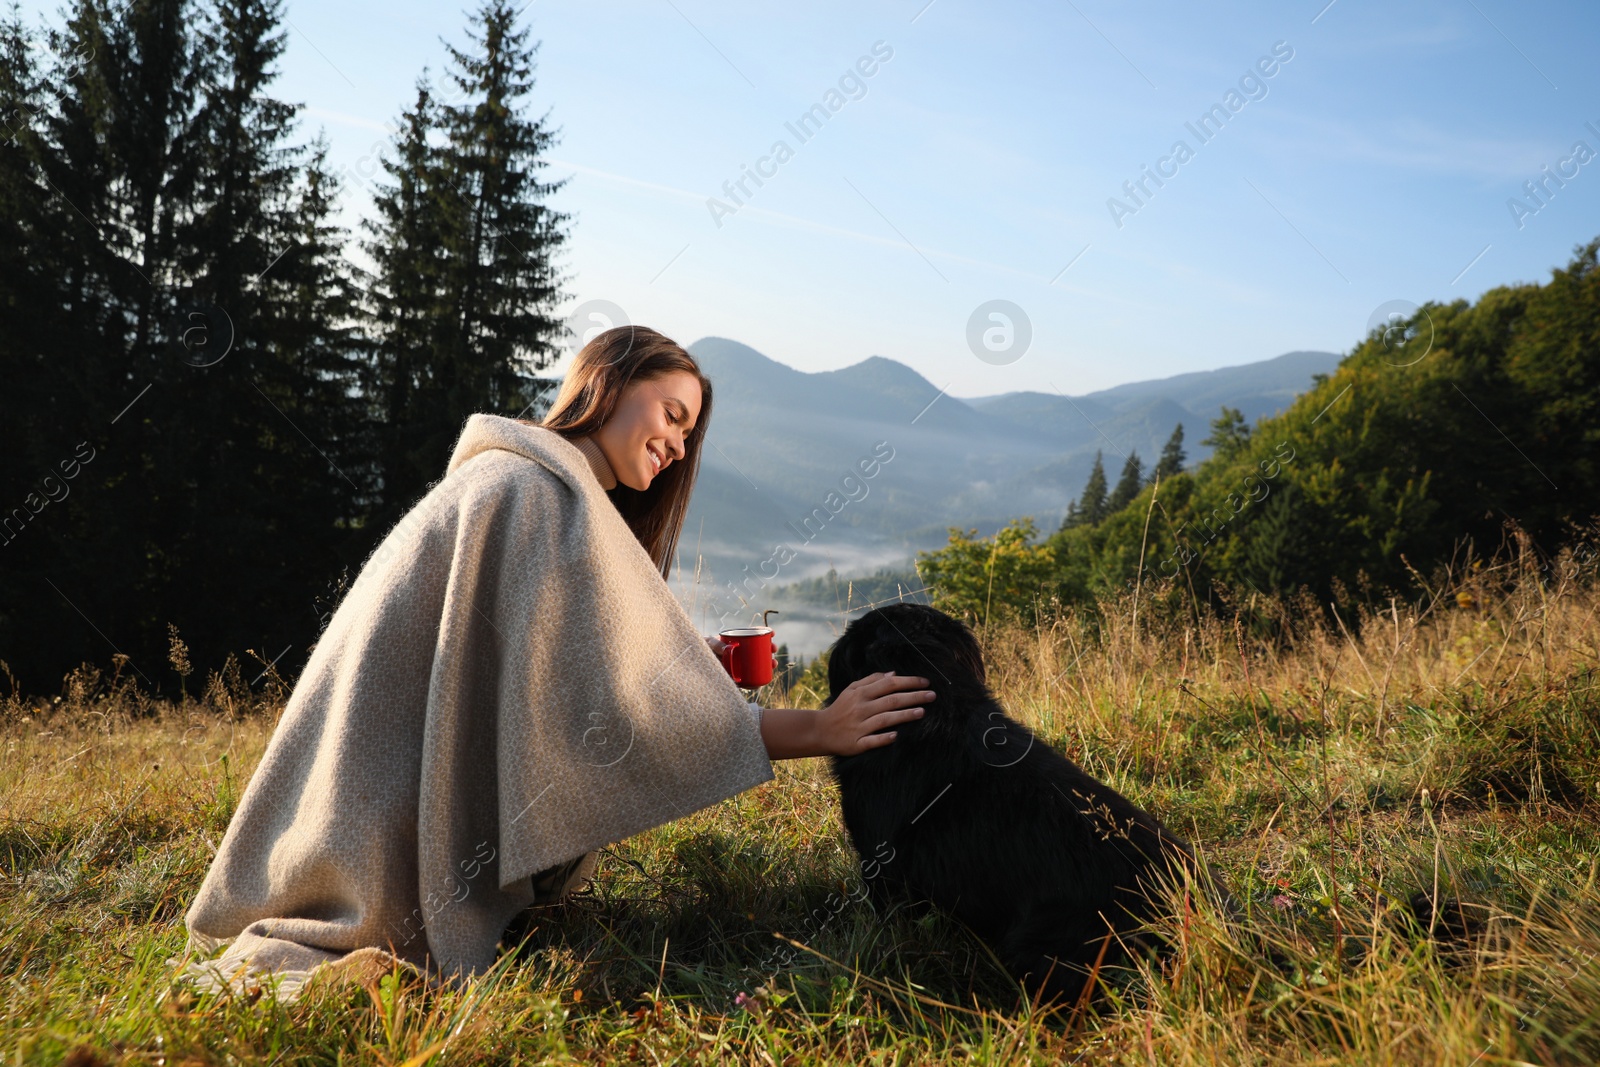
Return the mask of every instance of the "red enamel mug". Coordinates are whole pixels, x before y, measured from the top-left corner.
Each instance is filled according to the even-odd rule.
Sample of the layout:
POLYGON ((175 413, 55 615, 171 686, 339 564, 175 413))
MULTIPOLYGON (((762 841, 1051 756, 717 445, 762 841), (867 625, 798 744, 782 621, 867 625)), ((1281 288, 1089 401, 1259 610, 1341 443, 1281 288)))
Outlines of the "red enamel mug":
POLYGON ((749 689, 758 688, 771 682, 773 675, 773 630, 764 624, 721 630, 718 635, 724 646, 721 653, 721 661, 738 687, 749 689))

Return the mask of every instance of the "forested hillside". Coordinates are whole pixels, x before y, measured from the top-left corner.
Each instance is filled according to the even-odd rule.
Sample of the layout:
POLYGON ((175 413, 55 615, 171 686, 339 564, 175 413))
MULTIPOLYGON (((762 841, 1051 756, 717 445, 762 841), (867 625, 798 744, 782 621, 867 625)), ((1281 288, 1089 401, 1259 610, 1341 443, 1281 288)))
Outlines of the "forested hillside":
POLYGON ((1249 424, 1227 409, 1212 426, 1213 456, 1196 467, 1149 483, 1119 509, 1037 540, 1032 518, 1020 519, 989 540, 953 529, 948 547, 918 559, 923 581, 940 589, 940 606, 982 617, 995 609, 1032 615, 1051 598, 1087 605, 1098 595, 1136 587, 1158 598, 1215 600, 1258 593, 1309 591, 1320 600, 1381 599, 1470 549, 1481 555, 1495 550, 1513 524, 1546 553, 1586 539, 1600 510, 1600 244, 1597 237, 1545 283, 1495 288, 1474 303, 1425 304, 1412 318, 1369 335, 1326 377, 1282 414, 1249 424))
POLYGON ((424 80, 397 123, 362 244, 374 266, 369 275, 344 254, 358 238, 334 223, 341 193, 322 138, 296 135, 300 105, 276 99, 272 88, 287 36, 282 0, 155 0, 122 6, 72 0, 59 27, 29 28, 15 10, 0 27, 0 492, 0 656, 25 690, 51 689, 77 663, 128 655, 128 672, 154 686, 175 624, 202 672, 248 650, 247 681, 275 658, 281 670, 296 670, 335 598, 382 532, 440 475, 462 420, 474 410, 518 414, 564 338, 552 255, 564 243, 563 216, 543 203, 553 186, 538 178, 552 133, 529 114, 534 50, 509 3, 491 0, 470 20, 468 50, 449 50, 443 79, 424 80))

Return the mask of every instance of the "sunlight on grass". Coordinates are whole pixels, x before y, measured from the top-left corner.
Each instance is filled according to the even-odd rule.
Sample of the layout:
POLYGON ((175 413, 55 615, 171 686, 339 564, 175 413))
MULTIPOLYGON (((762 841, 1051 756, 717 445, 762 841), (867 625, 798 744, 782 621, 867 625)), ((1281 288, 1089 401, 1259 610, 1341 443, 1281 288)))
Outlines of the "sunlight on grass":
MULTIPOLYGON (((497 968, 461 989, 429 990, 403 972, 310 989, 299 1002, 196 993, 169 980, 185 943, 182 919, 283 705, 281 680, 253 693, 233 671, 211 679, 201 700, 153 701, 118 670, 79 669, 52 700, 11 697, 0 711, 0 1047, 9 1062, 175 1064, 565 1062, 1332 1064, 1590 1064, 1600 1060, 1600 704, 1595 695, 1599 591, 1590 577, 1538 572, 1517 559, 1471 570, 1421 604, 1338 621, 1271 600, 1243 604, 1239 624, 1194 611, 1171 618, 1113 603, 1025 629, 998 621, 981 633, 994 689, 1015 717, 1196 842, 1247 909, 1241 923, 1202 909, 1160 931, 1179 947, 1172 958, 1105 974, 1100 1004, 1048 1014, 1029 1005, 983 947, 948 918, 899 908, 887 915, 847 899, 859 876, 822 760, 778 763, 775 782, 602 851, 596 882, 563 905, 526 912, 508 929, 497 968), (1487 907, 1489 934, 1466 948, 1423 938, 1393 905, 1433 886, 1487 907)), ((818 663, 794 699, 818 699, 818 663)))

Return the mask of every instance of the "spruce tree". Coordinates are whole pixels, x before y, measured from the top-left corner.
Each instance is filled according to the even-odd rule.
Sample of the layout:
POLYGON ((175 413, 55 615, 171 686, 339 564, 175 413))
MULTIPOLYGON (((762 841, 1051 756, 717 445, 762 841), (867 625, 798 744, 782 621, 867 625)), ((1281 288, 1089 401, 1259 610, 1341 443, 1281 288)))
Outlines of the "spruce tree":
POLYGON ((1318 556, 1311 532, 1325 516, 1306 499, 1292 480, 1285 479, 1261 506, 1260 513, 1241 529, 1243 550, 1237 564, 1239 578, 1255 583, 1262 592, 1282 592, 1299 584, 1322 585, 1313 579, 1318 570, 1318 556))
POLYGON ((189 47, 206 61, 194 138, 173 157, 194 168, 193 193, 177 225, 170 300, 177 304, 159 351, 165 379, 144 410, 160 422, 148 430, 169 453, 163 489, 168 501, 150 531, 196 577, 228 586, 228 598, 196 598, 191 588, 163 579, 153 599, 161 622, 174 621, 186 632, 196 662, 217 663, 227 652, 262 651, 269 658, 287 649, 279 669, 289 671, 303 661, 315 628, 314 597, 342 561, 338 548, 371 494, 351 432, 360 415, 351 393, 360 352, 348 330, 353 297, 341 252, 346 233, 331 222, 334 206, 322 146, 293 142, 297 106, 275 99, 270 90, 286 43, 281 0, 214 0, 189 47))
POLYGON ((1183 447, 1184 432, 1182 422, 1176 425, 1174 430, 1165 444, 1151 473, 1151 481, 1158 479, 1164 481, 1181 472, 1186 461, 1186 457, 1183 447))
MULTIPOLYGON (((8 460, 0 466, 0 497, 6 507, 23 500, 37 463, 49 462, 33 453, 55 451, 61 443, 43 431, 59 423, 60 413, 54 406, 67 400, 50 383, 52 337, 60 338, 67 272, 55 240, 60 212, 72 210, 39 178, 40 139, 35 123, 47 92, 43 72, 36 69, 30 49, 31 35, 14 6, 9 18, 0 25, 0 305, 4 328, 0 330, 0 375, 5 383, 7 418, 0 418, 0 453, 8 460)), ((17 554, 9 551, 0 558, 0 575, 17 554)))
POLYGON ((526 45, 528 31, 514 28, 515 15, 526 4, 487 0, 467 33, 479 48, 470 55, 446 44, 452 66, 446 73, 466 100, 441 107, 441 127, 446 135, 440 177, 445 187, 440 196, 454 247, 446 262, 452 315, 446 322, 444 361, 454 372, 455 400, 463 417, 478 409, 516 413, 534 400, 527 378, 556 360, 565 326, 553 313, 561 297, 554 257, 567 238, 562 228, 569 218, 543 202, 566 182, 539 180, 556 135, 543 118, 529 119, 518 112, 519 101, 531 92, 537 43, 526 45))
POLYGON ((23 237, 38 277, 57 287, 34 307, 1 306, 0 336, 21 340, 6 362, 44 364, 56 401, 31 413, 43 460, 71 459, 80 440, 94 451, 51 514, 50 537, 28 538, 30 585, 16 591, 33 609, 24 627, 0 622, 0 640, 41 686, 81 660, 102 661, 115 647, 132 655, 131 669, 153 684, 161 678, 169 623, 177 624, 201 669, 218 666, 227 653, 296 651, 278 664, 291 672, 315 626, 309 605, 363 501, 362 467, 343 451, 345 427, 359 420, 350 395, 356 356, 339 321, 351 318, 332 206, 321 178, 298 163, 306 149, 290 145, 295 108, 268 93, 283 46, 280 0, 221 0, 201 10, 187 0, 142 0, 126 5, 76 0, 63 27, 47 35, 61 76, 48 80, 55 90, 19 139, 47 195, 23 237), (30 319, 62 328, 41 340, 24 325, 30 319))
POLYGON ((190 572, 230 580, 227 602, 199 602, 184 587, 164 586, 157 601, 163 617, 186 630, 196 660, 213 662, 225 652, 264 647, 269 658, 289 645, 284 670, 303 660, 310 601, 325 579, 327 549, 346 503, 361 496, 328 438, 328 429, 342 420, 338 404, 330 410, 314 337, 328 326, 299 295, 302 290, 337 284, 315 265, 316 250, 305 248, 296 190, 304 148, 290 143, 296 108, 270 95, 276 64, 286 45, 279 0, 216 0, 191 46, 211 64, 204 85, 197 137, 183 155, 197 166, 191 207, 178 226, 175 330, 182 331, 162 355, 168 381, 149 409, 164 425, 155 429, 174 450, 170 500, 155 528, 155 540, 178 548, 190 572), (213 535, 217 518, 238 526, 228 538, 213 535), (287 557, 296 561, 291 575, 265 561, 287 557), (239 603, 249 604, 256 617, 240 627, 239 603))
POLYGON ((0 333, 17 345, 6 358, 34 369, 48 396, 7 396, 1 422, 30 423, 37 450, 26 466, 41 474, 82 452, 68 493, 37 520, 45 525, 14 546, 22 575, 5 590, 28 608, 27 619, 0 632, 9 659, 33 685, 52 685, 64 670, 84 660, 102 661, 116 649, 132 655, 132 668, 153 684, 166 649, 154 633, 161 606, 153 594, 179 575, 198 584, 206 576, 184 573, 182 546, 164 542, 151 533, 169 509, 168 485, 179 482, 185 450, 162 439, 190 411, 176 404, 152 428, 151 409, 176 369, 162 359, 173 321, 175 223, 191 206, 194 160, 184 149, 197 122, 199 91, 207 67, 187 35, 195 14, 187 0, 153 0, 128 6, 78 0, 66 11, 64 24, 43 34, 52 54, 50 76, 24 131, 11 142, 26 152, 30 178, 45 195, 25 251, 40 287, 31 305, 0 307, 0 333), (50 331, 41 336, 29 321, 50 331))
POLYGON ((1108 513, 1108 496, 1107 481, 1104 471, 1102 454, 1097 450, 1095 461, 1076 510, 1076 525, 1094 526, 1101 522, 1108 513))
POLYGON ((1243 450, 1249 443, 1251 430, 1242 413, 1237 409, 1223 406, 1219 417, 1211 421, 1212 434, 1202 441, 1203 445, 1213 446, 1217 457, 1225 459, 1243 450))
POLYGON ((49 489, 61 486, 76 489, 76 482, 64 481, 60 461, 77 474, 73 453, 84 425, 70 417, 71 396, 61 379, 77 379, 61 356, 94 338, 88 322, 68 315, 71 264, 60 236, 69 224, 62 214, 73 210, 44 180, 42 169, 41 111, 48 105, 49 71, 33 61, 31 35, 14 6, 0 30, 0 382, 0 508, 0 650, 24 684, 58 682, 60 677, 40 678, 29 669, 42 650, 61 637, 68 608, 40 576, 57 573, 57 538, 69 499, 50 501, 49 489))
POLYGON ((1143 485, 1143 465, 1136 451, 1131 453, 1127 458, 1117 484, 1111 493, 1107 505, 1107 514, 1115 513, 1123 509, 1137 497, 1143 485))
POLYGON ((429 137, 438 120, 424 69, 413 106, 402 113, 394 159, 382 158, 379 163, 393 183, 381 185, 373 199, 377 218, 362 221, 362 229, 373 238, 362 245, 375 264, 363 294, 364 312, 374 352, 365 392, 377 432, 377 463, 382 485, 380 506, 372 518, 378 533, 390 526, 441 471, 434 465, 439 446, 424 447, 443 404, 436 358, 437 325, 444 317, 442 272, 444 256, 440 217, 433 200, 438 181, 429 137))
POLYGON ((404 115, 395 161, 383 163, 393 181, 376 195, 379 215, 367 246, 377 264, 367 300, 378 347, 373 391, 389 427, 383 449, 383 522, 392 522, 441 473, 466 417, 481 410, 519 416, 542 395, 533 375, 557 359, 564 326, 554 313, 561 296, 555 256, 565 241, 567 216, 543 203, 562 183, 539 180, 555 135, 543 118, 529 119, 519 105, 532 89, 536 44, 526 45, 527 31, 514 28, 516 8, 503 0, 489 0, 474 16, 468 34, 476 46, 470 54, 446 45, 460 103, 438 102, 419 84, 416 106, 404 115), (434 129, 443 133, 443 145, 429 143, 434 129))
MULTIPOLYGON (((350 233, 334 221, 341 186, 327 165, 328 143, 320 131, 298 178, 289 209, 286 251, 263 277, 273 279, 272 337, 293 358, 280 368, 296 391, 281 406, 286 418, 315 431, 315 450, 303 440, 297 450, 304 463, 317 465, 318 474, 303 491, 308 503, 314 504, 318 525, 342 531, 362 526, 377 498, 376 431, 361 393, 372 350, 362 331, 358 271, 343 255, 350 233)), ((342 562, 355 564, 366 555, 374 540, 370 532, 363 535, 338 534, 319 538, 325 552, 334 552, 342 562)))

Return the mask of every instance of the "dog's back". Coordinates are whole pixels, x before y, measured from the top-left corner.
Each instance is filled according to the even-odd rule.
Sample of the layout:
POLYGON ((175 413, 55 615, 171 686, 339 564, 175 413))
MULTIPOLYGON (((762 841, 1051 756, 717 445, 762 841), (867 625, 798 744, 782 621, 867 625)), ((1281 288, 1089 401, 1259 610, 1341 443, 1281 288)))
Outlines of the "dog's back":
POLYGON ((1151 898, 1161 880, 1195 864, 1189 846, 1150 815, 1035 737, 1027 727, 1009 718, 988 690, 976 641, 960 622, 922 605, 892 605, 853 621, 830 654, 829 682, 834 695, 858 678, 880 671, 926 675, 937 695, 921 721, 900 725, 895 743, 831 761, 841 794, 843 819, 860 856, 874 858, 866 871, 874 898, 885 903, 897 886, 950 912, 988 943, 1011 972, 1048 996, 1074 998, 1105 944, 1107 961, 1151 914, 1151 898))

